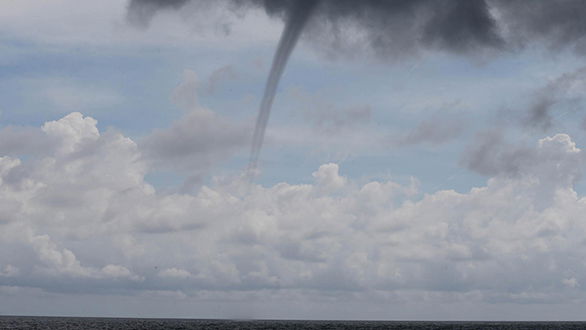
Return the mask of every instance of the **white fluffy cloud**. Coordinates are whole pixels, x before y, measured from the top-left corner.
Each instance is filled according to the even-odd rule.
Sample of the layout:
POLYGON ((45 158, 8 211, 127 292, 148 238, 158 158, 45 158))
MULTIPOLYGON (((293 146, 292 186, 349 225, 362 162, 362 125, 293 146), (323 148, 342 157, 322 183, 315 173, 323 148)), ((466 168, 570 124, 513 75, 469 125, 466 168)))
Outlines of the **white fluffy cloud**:
POLYGON ((47 152, 23 160, 10 156, 0 157, 0 286, 37 288, 47 291, 98 292, 167 292, 200 299, 238 299, 243 292, 286 297, 341 295, 399 301, 450 301, 566 302, 583 301, 586 276, 584 241, 586 224, 581 217, 586 211, 586 200, 574 191, 572 185, 582 170, 582 153, 567 135, 559 134, 542 139, 530 149, 531 161, 518 163, 518 176, 495 174, 485 185, 463 193, 447 190, 421 195, 415 180, 408 185, 387 181, 356 182, 343 176, 337 163, 324 164, 313 173, 313 184, 281 183, 267 187, 247 183, 239 177, 217 178, 194 194, 161 194, 143 180, 149 170, 136 143, 114 131, 99 132, 94 119, 74 113, 43 125, 42 132, 53 145, 47 152))

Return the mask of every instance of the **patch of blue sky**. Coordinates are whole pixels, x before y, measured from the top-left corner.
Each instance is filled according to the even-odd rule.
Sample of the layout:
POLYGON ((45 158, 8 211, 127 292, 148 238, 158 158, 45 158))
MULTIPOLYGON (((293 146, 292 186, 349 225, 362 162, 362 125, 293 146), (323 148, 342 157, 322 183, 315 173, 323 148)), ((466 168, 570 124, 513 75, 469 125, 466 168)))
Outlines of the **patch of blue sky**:
POLYGON ((289 148, 269 147, 264 149, 261 158, 261 166, 262 174, 258 181, 264 185, 272 185, 279 182, 302 183, 310 183, 313 179, 311 175, 320 165, 330 162, 334 162, 340 164, 340 174, 356 181, 365 183, 371 180, 389 180, 403 184, 408 184, 412 177, 421 182, 420 188, 424 192, 431 192, 444 189, 454 189, 461 192, 467 191, 473 187, 481 186, 486 182, 486 178, 469 171, 462 167, 460 159, 464 143, 460 142, 434 147, 419 146, 400 148, 389 148, 385 152, 371 153, 360 153, 343 159, 337 158, 330 158, 298 148, 289 148))
MULTIPOLYGON (((361 179, 365 173, 372 177, 393 177, 404 181, 413 176, 420 180, 424 191, 453 188, 461 192, 483 183, 484 178, 461 168, 460 162, 462 151, 477 131, 492 125, 501 110, 516 112, 525 109, 532 92, 556 77, 580 66, 579 60, 570 54, 562 54, 563 61, 533 50, 492 59, 484 63, 473 62, 463 58, 433 53, 406 65, 344 60, 328 62, 318 56, 303 54, 310 51, 302 47, 292 57, 281 82, 268 127, 311 125, 300 113, 308 102, 299 100, 292 91, 297 90, 337 107, 370 105, 372 112, 372 121, 366 129, 376 129, 391 134, 405 134, 434 113, 466 115, 466 128, 461 138, 449 141, 444 145, 418 145, 388 148, 374 147, 342 157, 320 152, 320 148, 288 145, 266 146, 262 153, 263 174, 259 182, 268 185, 283 181, 306 182, 319 165, 331 161, 340 162, 342 174, 361 179)), ((272 57, 274 46, 244 48, 233 51, 218 50, 194 45, 179 51, 164 47, 139 47, 116 50, 78 47, 64 51, 17 40, 2 39, 2 46, 20 55, 0 61, 0 125, 39 125, 71 111, 78 111, 98 119, 100 128, 113 127, 134 138, 144 136, 156 128, 167 127, 185 113, 172 102, 171 97, 185 70, 194 70, 200 82, 198 97, 201 105, 238 121, 254 121, 272 57), (52 80, 73 87, 111 91, 119 97, 116 101, 95 106, 88 104, 79 109, 63 108, 51 103, 40 93, 52 80), (213 92, 206 92, 205 85, 211 73, 227 65, 234 67, 235 76, 221 82, 213 92)), ((240 155, 221 164, 212 174, 231 172, 246 167, 247 155, 240 155)), ((148 179, 158 186, 178 184, 183 176, 176 174, 152 174, 148 179)), ((579 125, 568 128, 577 142, 584 142, 579 125)), ((576 122, 576 116, 566 115, 560 121, 576 122)), ((530 132, 537 137, 543 137, 543 132, 530 132)))
MULTIPOLYGON (((359 177, 361 173, 389 173, 402 178, 413 176, 421 180, 423 191, 454 188, 458 191, 466 191, 475 186, 483 185, 487 179, 463 168, 461 164, 462 153, 477 132, 483 129, 498 127, 498 120, 503 112, 523 113, 528 105, 527 96, 547 84, 548 80, 579 67, 579 63, 571 54, 565 56, 568 60, 560 64, 542 53, 527 51, 518 56, 503 56, 486 63, 477 63, 446 56, 429 57, 417 64, 416 68, 400 66, 382 66, 360 75, 351 73, 362 64, 335 63, 327 65, 327 69, 321 68, 319 64, 309 65, 293 58, 281 84, 274 107, 270 125, 283 125, 291 122, 290 113, 282 108, 294 108, 300 105, 285 92, 289 88, 300 88, 339 105, 356 104, 372 105, 374 122, 384 130, 405 132, 433 113, 458 111, 466 116, 466 128, 461 138, 450 141, 444 145, 418 145, 401 148, 389 148, 383 152, 363 153, 341 160, 343 171, 351 177, 359 177)), ((281 181, 290 181, 305 176, 322 163, 329 160, 294 148, 272 148, 268 145, 263 152, 263 177, 266 184, 281 181), (299 156, 305 153, 305 159, 299 156)), ((542 132, 532 132, 534 142, 546 135, 542 132)), ((528 135, 522 127, 513 127, 517 134, 528 135)))
MULTIPOLYGON (((20 58, 17 64, 0 69, 1 98, 3 109, 2 124, 32 124, 37 125, 41 122, 57 119, 54 117, 73 111, 79 111, 86 115, 96 116, 101 124, 107 126, 121 124, 132 125, 136 120, 126 121, 130 109, 131 113, 133 108, 140 109, 140 100, 149 99, 145 104, 152 104, 158 100, 157 93, 161 93, 161 86, 148 86, 153 70, 146 71, 145 68, 152 67, 154 61, 146 56, 109 56, 102 54, 93 54, 82 51, 71 53, 58 53, 48 52, 32 47, 20 58), (50 102, 47 98, 46 91, 54 88, 85 89, 90 93, 92 89, 107 91, 119 96, 121 101, 95 106, 89 103, 79 108, 64 107, 58 102, 50 102), (132 100, 136 102, 135 108, 123 100, 132 100), (133 99, 133 95, 142 95, 142 97, 133 99)), ((167 102, 160 102, 161 106, 166 106, 167 102)))
MULTIPOLYGON (((182 72, 185 68, 192 68, 197 72, 210 71, 222 62, 206 61, 205 54, 188 54, 174 55, 168 50, 136 52, 112 54, 105 52, 88 52, 82 48, 74 52, 54 52, 45 48, 23 43, 17 43, 12 47, 20 47, 21 56, 11 64, 0 66, 0 94, 2 114, 1 125, 38 125, 57 116, 73 111, 78 111, 97 118, 101 127, 114 126, 131 135, 139 135, 144 134, 156 127, 165 127, 173 120, 179 118, 181 112, 170 100, 174 89, 180 81, 182 72), (120 96, 118 102, 97 105, 87 104, 83 107, 74 109, 47 101, 44 90, 59 87, 79 88, 110 91, 120 96), (54 86, 59 83, 66 86, 54 86)), ((219 57, 209 54, 208 59, 219 57)))

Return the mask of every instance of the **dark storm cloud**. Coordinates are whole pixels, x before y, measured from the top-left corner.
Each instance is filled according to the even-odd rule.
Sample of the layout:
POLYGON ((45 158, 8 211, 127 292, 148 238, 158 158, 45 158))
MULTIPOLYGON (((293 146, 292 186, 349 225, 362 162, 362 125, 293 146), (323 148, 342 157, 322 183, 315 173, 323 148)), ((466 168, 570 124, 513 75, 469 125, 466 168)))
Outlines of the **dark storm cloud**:
MULTIPOLYGON (((554 50, 569 48, 581 53, 586 53, 586 0, 559 0, 537 1, 513 0, 321 0, 306 28, 308 40, 312 40, 315 45, 334 55, 361 50, 370 50, 379 58, 390 59, 400 55, 411 54, 421 48, 441 49, 457 53, 467 53, 486 50, 512 50, 535 42, 539 42, 554 50)), ((208 8, 228 4, 236 12, 245 11, 252 8, 263 8, 268 15, 286 20, 295 5, 310 0, 219 0, 212 2, 205 0, 131 0, 128 7, 128 21, 138 25, 146 25, 158 10, 174 10, 183 8, 203 12, 208 8), (196 6, 184 6, 189 3, 196 6)))
POLYGON ((128 7, 127 18, 129 22, 138 26, 147 26, 150 21, 157 12, 162 9, 178 9, 184 6, 189 0, 142 0, 138 1, 132 0, 128 7))
POLYGON ((358 49, 373 53, 378 58, 388 60, 414 53, 420 48, 437 48, 459 53, 467 53, 475 50, 500 48, 503 43, 497 32, 496 26, 485 1, 409 0, 387 1, 376 0, 354 1, 346 0, 332 1, 322 1, 315 17, 309 26, 311 39, 334 56, 352 54, 358 49))
MULTIPOLYGON (((444 49, 460 53, 467 52, 480 48, 499 48, 503 45, 494 20, 490 13, 488 3, 483 0, 397 0, 393 1, 383 0, 320 0, 306 29, 311 31, 310 35, 323 46, 325 45, 340 52, 348 50, 346 40, 357 31, 360 35, 365 47, 371 48, 377 56, 384 57, 396 54, 406 53, 422 46, 427 47, 444 49)), ((287 20, 298 5, 305 3, 309 4, 316 1, 309 0, 219 0, 218 5, 227 3, 236 11, 262 7, 268 15, 287 20)), ((128 9, 128 18, 130 22, 139 25, 146 25, 158 10, 179 9, 188 3, 203 3, 203 0, 131 0, 128 9)), ((206 6, 193 6, 199 10, 209 6, 209 2, 206 6)))
POLYGON ((586 53, 586 22, 584 18, 586 14, 586 1, 578 0, 559 0, 537 1, 515 0, 496 0, 493 4, 502 20, 503 25, 511 35, 512 42, 516 42, 523 46, 533 41, 543 41, 549 47, 553 49, 562 49, 568 47, 572 48, 579 53, 586 53))

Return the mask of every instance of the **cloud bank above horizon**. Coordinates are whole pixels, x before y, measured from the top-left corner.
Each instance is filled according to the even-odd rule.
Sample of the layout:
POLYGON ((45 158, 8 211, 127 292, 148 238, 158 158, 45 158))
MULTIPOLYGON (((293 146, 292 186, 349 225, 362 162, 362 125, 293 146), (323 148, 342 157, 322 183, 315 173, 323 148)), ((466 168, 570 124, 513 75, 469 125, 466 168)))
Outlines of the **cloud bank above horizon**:
MULTIPOLYGON (((2 249, 0 253, 2 288, 17 287, 81 294, 123 289, 129 293, 154 292, 173 294, 182 299, 217 299, 231 293, 256 292, 258 299, 270 299, 277 289, 281 300, 306 295, 316 298, 332 296, 381 299, 390 303, 404 300, 539 303, 584 301, 585 266, 581 264, 586 226, 579 216, 586 211, 586 198, 575 193, 573 185, 583 173, 584 154, 565 133, 544 138, 523 152, 528 161, 519 162, 515 177, 508 174, 508 168, 497 168, 487 184, 464 193, 447 190, 421 194, 416 177, 407 185, 390 181, 358 182, 345 177, 337 163, 324 164, 313 172, 311 184, 280 183, 269 187, 249 186, 242 176, 217 178, 194 194, 163 194, 143 180, 148 170, 143 153, 150 146, 138 144, 116 131, 99 132, 94 119, 73 112, 56 121, 47 122, 26 142, 32 145, 49 144, 41 151, 36 150, 28 160, 7 156, 0 158, 2 249)), ((0 134, 16 134, 5 129, 0 134)))

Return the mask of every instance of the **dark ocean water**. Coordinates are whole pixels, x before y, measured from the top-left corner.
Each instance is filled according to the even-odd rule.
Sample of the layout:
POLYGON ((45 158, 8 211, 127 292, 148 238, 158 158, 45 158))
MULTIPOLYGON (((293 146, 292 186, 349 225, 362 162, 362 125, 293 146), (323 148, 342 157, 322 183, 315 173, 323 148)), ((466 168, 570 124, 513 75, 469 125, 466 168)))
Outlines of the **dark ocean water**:
POLYGON ((464 322, 404 321, 313 321, 291 320, 213 320, 191 319, 148 319, 126 318, 91 318, 0 316, 0 329, 44 329, 48 330, 59 329, 94 329, 98 330, 129 329, 586 329, 586 322, 464 322))

